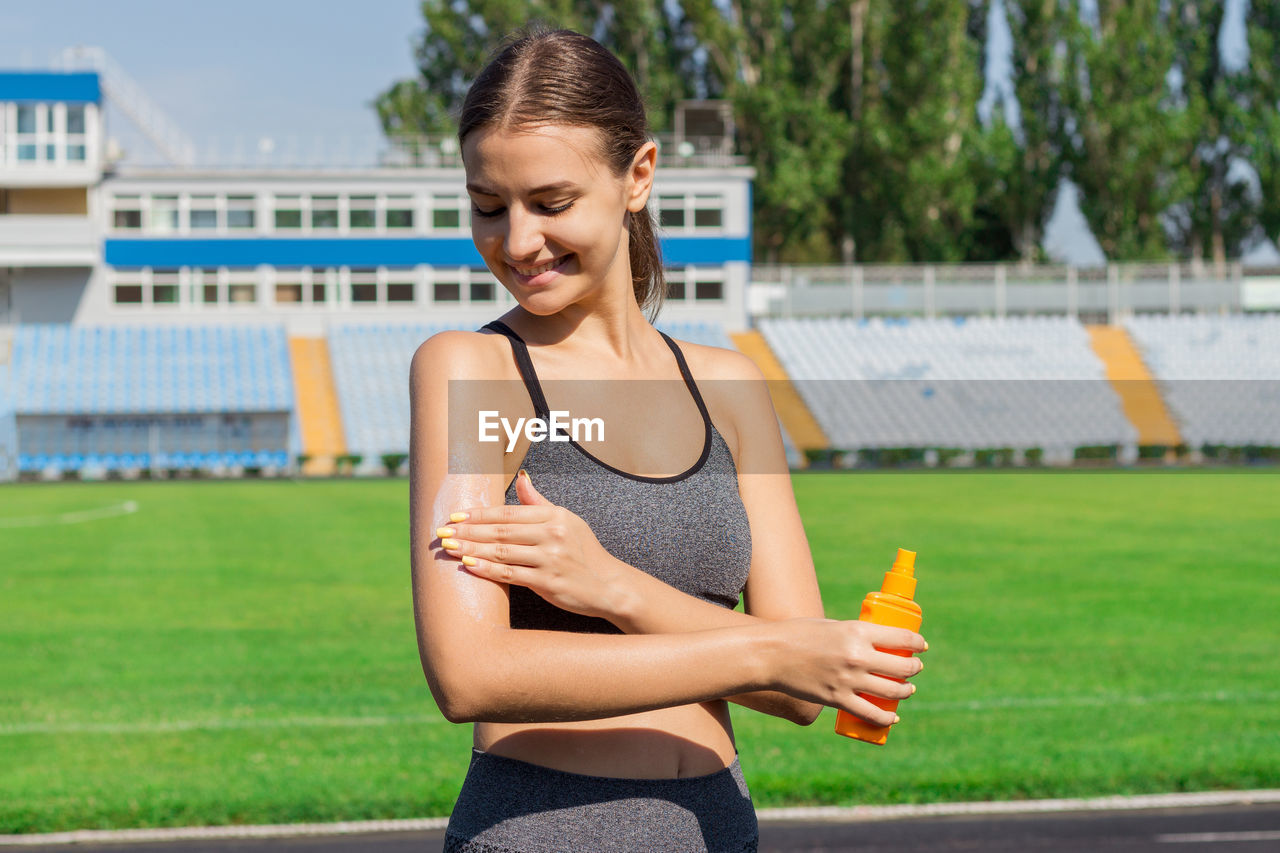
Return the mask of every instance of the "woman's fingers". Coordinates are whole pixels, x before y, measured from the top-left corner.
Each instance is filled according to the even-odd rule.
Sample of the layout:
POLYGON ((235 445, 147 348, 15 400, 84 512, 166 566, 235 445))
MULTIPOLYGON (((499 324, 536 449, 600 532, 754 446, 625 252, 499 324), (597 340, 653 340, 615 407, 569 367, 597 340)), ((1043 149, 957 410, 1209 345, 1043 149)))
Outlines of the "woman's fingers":
POLYGON ((901 701, 910 697, 915 691, 915 687, 910 684, 893 679, 870 674, 865 677, 863 685, 858 688, 858 692, 878 697, 884 699, 901 701))
POLYGON ((462 523, 481 524, 516 524, 541 523, 550 520, 556 507, 550 504, 539 505, 502 505, 469 507, 451 514, 449 520, 451 527, 462 523))
POLYGON ((463 522, 436 529, 437 536, 443 540, 447 538, 471 542, 483 542, 492 543, 501 542, 520 545, 536 545, 545 538, 539 523, 479 523, 463 522))
POLYGON ((853 695, 848 701, 840 705, 843 709, 877 726, 889 726, 895 723, 898 718, 896 712, 882 709, 861 696, 853 695))
POLYGON ((882 651, 875 651, 868 655, 867 668, 871 672, 899 679, 911 678, 923 669, 923 662, 914 657, 904 656, 882 651))
POLYGON ((501 563, 469 556, 462 558, 462 567, 471 574, 501 583, 512 585, 528 586, 535 579, 529 575, 536 570, 528 567, 501 563))
POLYGON ((877 625, 870 623, 860 623, 866 626, 867 636, 877 648, 882 649, 904 650, 914 653, 921 653, 928 650, 928 644, 921 635, 908 629, 877 625))
POLYGON ((517 545, 504 542, 488 543, 481 543, 446 537, 440 541, 444 550, 454 556, 468 556, 497 563, 525 566, 538 566, 542 564, 544 553, 542 549, 528 545, 517 545))

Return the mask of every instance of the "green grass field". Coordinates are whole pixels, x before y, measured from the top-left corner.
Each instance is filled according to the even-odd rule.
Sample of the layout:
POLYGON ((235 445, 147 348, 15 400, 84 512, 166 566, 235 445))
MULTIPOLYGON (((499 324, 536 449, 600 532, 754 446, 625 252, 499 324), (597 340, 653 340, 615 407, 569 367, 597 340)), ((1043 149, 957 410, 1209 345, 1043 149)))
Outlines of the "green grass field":
MULTIPOLYGON (((447 814, 470 756, 470 727, 447 724, 436 711, 419 667, 410 606, 406 481, 107 483, 0 487, 0 834, 83 828, 430 816, 447 814), (136 500, 137 513, 55 525, 56 514, 121 504, 136 500)), ((1280 786, 1280 475, 1266 471, 1098 471, 799 475, 794 480, 831 617, 855 618, 864 592, 878 584, 898 545, 918 550, 919 594, 932 651, 887 747, 876 748, 835 736, 833 710, 805 729, 734 707, 742 761, 758 807, 1134 793, 1280 786)))

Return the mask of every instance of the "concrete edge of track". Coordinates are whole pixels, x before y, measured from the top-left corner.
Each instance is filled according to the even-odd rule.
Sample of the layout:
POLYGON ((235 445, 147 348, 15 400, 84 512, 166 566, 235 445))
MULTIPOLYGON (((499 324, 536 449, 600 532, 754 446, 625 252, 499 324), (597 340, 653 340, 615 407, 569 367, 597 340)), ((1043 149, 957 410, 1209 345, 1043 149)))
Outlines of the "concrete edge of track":
MULTIPOLYGON (((757 816, 762 823, 834 821, 838 822, 879 821, 932 817, 1024 814, 1216 807, 1280 802, 1280 789, 1196 792, 1086 798, 967 802, 840 807, 835 806, 758 809, 757 816)), ((445 828, 448 817, 433 818, 284 824, 109 830, 89 830, 0 836, 0 847, 90 843, 103 844, 199 840, 277 838, 307 836, 324 836, 431 831, 445 828)))

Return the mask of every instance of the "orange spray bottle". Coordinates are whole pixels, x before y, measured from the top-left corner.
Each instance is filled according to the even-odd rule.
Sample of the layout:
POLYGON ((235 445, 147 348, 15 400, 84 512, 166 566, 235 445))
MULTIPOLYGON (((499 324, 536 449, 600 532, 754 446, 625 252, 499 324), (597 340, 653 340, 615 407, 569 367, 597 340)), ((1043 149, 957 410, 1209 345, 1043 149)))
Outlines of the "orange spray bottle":
MULTIPOLYGON (((861 606, 860 620, 888 626, 905 628, 912 631, 918 631, 922 621, 922 610, 914 600, 916 581, 914 574, 915 552, 899 548, 892 568, 885 576, 881 590, 868 593, 861 606)), ((839 734, 871 743, 885 744, 890 728, 877 726, 843 710, 838 710, 835 731, 839 734)), ((896 709, 898 701, 862 694, 858 694, 880 708, 891 711, 896 709)), ((903 656, 912 655, 909 650, 881 649, 886 652, 903 656)))

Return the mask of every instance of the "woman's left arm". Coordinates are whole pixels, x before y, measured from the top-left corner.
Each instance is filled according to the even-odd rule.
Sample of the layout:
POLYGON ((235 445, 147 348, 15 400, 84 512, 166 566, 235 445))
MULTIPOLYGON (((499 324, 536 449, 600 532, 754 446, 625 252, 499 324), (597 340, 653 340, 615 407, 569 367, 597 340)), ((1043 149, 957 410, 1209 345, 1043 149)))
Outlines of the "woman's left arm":
MULTIPOLYGON (((718 395, 731 409, 722 407, 735 437, 739 490, 752 531, 752 559, 744 593, 745 612, 730 610, 681 591, 609 555, 581 518, 544 500, 525 477, 516 486, 523 506, 495 506, 477 511, 476 517, 439 532, 475 574, 503 583, 525 585, 562 608, 607 619, 624 632, 635 634, 679 633, 792 618, 823 617, 823 607, 810 552, 793 493, 776 417, 763 376, 744 355, 717 352, 719 383, 702 382, 703 388, 728 392, 718 395)), ((823 707, 774 690, 724 697, 740 705, 806 725, 814 721, 823 707)), ((673 518, 667 534, 674 554, 680 551, 680 521, 673 518)))

